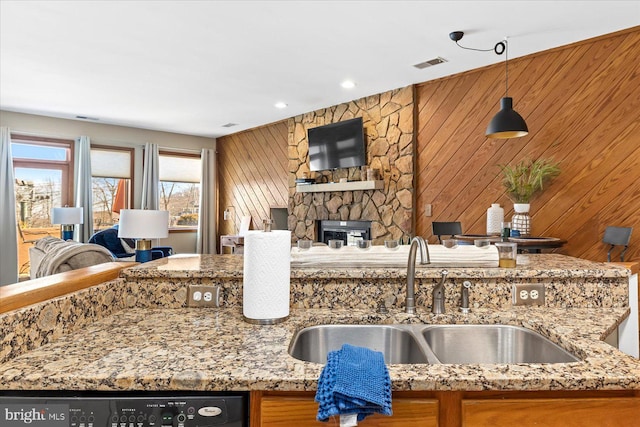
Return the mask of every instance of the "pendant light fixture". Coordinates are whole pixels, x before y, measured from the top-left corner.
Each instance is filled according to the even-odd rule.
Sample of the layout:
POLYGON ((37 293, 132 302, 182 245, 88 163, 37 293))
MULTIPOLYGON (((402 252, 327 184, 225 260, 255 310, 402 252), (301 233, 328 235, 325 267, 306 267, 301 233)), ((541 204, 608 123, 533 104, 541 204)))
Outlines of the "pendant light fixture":
POLYGON ((486 132, 486 137, 497 139, 505 139, 522 137, 528 134, 528 128, 526 123, 522 116, 513 109, 513 99, 508 96, 508 43, 507 39, 497 43, 493 49, 475 49, 462 46, 457 42, 463 37, 464 33, 460 31, 456 31, 449 34, 450 38, 460 47, 468 50, 487 51, 493 50, 496 54, 501 55, 504 51, 505 55, 505 96, 500 100, 501 110, 493 117, 488 126, 486 132))
POLYGON ((493 117, 488 126, 486 132, 486 136, 490 138, 501 139, 505 139, 522 137, 528 135, 528 128, 526 123, 522 116, 513 109, 513 101, 511 97, 508 97, 508 42, 505 38, 504 43, 505 49, 505 96, 500 100, 501 110, 493 117))

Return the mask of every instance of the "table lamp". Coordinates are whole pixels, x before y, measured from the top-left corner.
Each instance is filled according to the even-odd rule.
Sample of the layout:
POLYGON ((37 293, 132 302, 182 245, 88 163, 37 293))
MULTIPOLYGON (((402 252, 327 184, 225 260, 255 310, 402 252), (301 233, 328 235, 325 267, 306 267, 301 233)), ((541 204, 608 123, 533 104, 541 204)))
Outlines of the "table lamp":
POLYGON ((83 224, 83 207, 60 207, 58 208, 53 208, 51 213, 52 219, 52 224, 57 224, 61 225, 61 239, 65 240, 73 240, 74 224, 83 224))
POLYGON ((118 238, 131 238, 136 239, 135 249, 136 255, 135 261, 143 263, 152 260, 151 248, 151 239, 168 238, 168 230, 169 212, 157 210, 123 209, 120 212, 120 217, 118 229, 118 238))

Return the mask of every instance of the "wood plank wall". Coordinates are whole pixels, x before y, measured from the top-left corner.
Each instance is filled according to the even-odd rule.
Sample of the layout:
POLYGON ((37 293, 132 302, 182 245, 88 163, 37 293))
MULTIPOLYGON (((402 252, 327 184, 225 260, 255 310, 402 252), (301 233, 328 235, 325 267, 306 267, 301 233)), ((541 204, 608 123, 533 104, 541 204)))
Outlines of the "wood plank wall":
POLYGON ((606 260, 606 250, 601 241, 606 225, 635 226, 626 260, 640 260, 640 60, 640 27, 509 61, 509 94, 514 100, 514 108, 526 119, 530 132, 524 139, 492 140, 484 136, 486 126, 499 108, 499 100, 504 95, 505 63, 417 85, 417 95, 416 233, 431 237, 431 221, 460 220, 466 233, 485 233, 487 209, 492 203, 501 202, 509 219, 513 214, 512 205, 502 190, 497 164, 514 163, 524 158, 552 157, 561 162, 562 173, 531 205, 533 235, 555 236, 568 240, 567 246, 555 252, 600 261, 606 260), (433 216, 425 217, 425 204, 432 204, 433 216))
MULTIPOLYGON (((533 234, 562 237, 569 243, 555 252, 601 261, 606 259, 606 249, 601 240, 606 225, 635 226, 626 260, 640 260, 640 76, 637 58, 640 48, 640 26, 629 30, 509 61, 509 95, 514 98, 514 107, 527 121, 531 133, 524 138, 509 140, 491 140, 484 136, 485 127, 499 108, 499 101, 504 93, 504 63, 417 85, 417 136, 415 233, 427 237, 431 236, 431 221, 460 220, 466 233, 481 233, 485 232, 486 210, 494 202, 503 204, 506 218, 513 216, 512 204, 503 192, 496 164, 516 162, 526 157, 552 157, 561 162, 562 174, 531 204, 533 234), (433 216, 424 216, 425 204, 432 204, 433 216)), ((219 203, 218 234, 233 234, 243 215, 252 215, 252 228, 261 228, 261 219, 267 217, 270 206, 287 207, 287 122, 283 121, 218 139, 218 191, 219 203), (231 221, 223 221, 223 210, 228 206, 235 206, 236 227, 234 232, 231 221)))
POLYGON ((251 215, 252 220, 251 229, 262 229, 262 220, 270 216, 270 207, 288 207, 288 164, 287 145, 288 129, 286 120, 223 137, 217 139, 218 203, 218 235, 237 233, 242 216, 251 215), (230 211, 236 221, 223 221, 223 210, 230 206, 235 207, 230 211))

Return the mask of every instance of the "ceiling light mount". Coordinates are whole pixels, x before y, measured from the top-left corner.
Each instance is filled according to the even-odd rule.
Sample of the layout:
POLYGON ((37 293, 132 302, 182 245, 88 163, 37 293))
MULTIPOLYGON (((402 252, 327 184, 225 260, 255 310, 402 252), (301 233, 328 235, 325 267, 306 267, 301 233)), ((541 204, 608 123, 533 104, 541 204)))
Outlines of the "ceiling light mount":
POLYGON ((448 34, 451 40, 457 43, 459 41, 463 38, 464 34, 464 32, 462 31, 455 31, 448 34))
POLYGON ((454 31, 449 34, 450 39, 463 49, 487 52, 492 50, 498 55, 505 54, 505 95, 501 100, 501 110, 493 117, 488 126, 486 132, 486 136, 490 138, 501 139, 506 139, 520 137, 524 136, 528 134, 528 128, 526 123, 522 116, 513 109, 513 99, 508 96, 508 42, 506 36, 503 41, 496 43, 493 49, 477 49, 462 46, 458 43, 465 34, 461 31, 454 31))

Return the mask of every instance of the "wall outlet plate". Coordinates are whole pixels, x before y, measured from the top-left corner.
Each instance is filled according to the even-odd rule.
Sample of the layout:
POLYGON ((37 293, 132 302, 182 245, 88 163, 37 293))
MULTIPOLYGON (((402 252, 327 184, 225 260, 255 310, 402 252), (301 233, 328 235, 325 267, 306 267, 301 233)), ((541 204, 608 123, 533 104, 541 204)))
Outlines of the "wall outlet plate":
POLYGON ((220 287, 213 285, 189 285, 188 290, 187 307, 219 307, 220 287))
POLYGON ((513 305, 545 305, 545 288, 544 284, 538 284, 534 283, 532 284, 514 284, 512 288, 512 299, 513 305))

